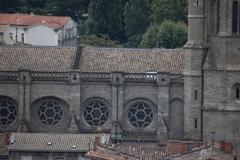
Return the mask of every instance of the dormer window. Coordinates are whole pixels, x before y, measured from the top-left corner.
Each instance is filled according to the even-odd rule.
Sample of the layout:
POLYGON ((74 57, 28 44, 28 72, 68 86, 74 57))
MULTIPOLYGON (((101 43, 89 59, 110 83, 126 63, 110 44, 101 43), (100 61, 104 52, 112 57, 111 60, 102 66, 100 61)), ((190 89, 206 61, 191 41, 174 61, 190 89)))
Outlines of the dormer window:
POLYGON ((240 11, 239 13, 240 4, 239 0, 233 0, 232 5, 232 33, 235 34, 239 34, 240 32, 240 11))

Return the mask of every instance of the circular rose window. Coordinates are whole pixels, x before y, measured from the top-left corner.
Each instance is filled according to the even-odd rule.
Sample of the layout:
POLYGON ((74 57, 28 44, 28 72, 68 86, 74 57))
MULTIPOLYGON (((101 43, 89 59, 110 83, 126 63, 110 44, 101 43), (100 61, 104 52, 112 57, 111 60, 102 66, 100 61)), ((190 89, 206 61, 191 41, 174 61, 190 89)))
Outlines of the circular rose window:
POLYGON ((101 101, 97 100, 93 101, 90 101, 86 106, 84 110, 84 118, 88 124, 92 125, 93 126, 102 126, 108 120, 109 112, 107 107, 105 103, 101 101))
POLYGON ((59 103, 57 99, 46 99, 48 100, 44 100, 38 105, 37 110, 38 119, 45 125, 55 125, 59 123, 62 118, 63 114, 63 108, 61 104, 59 103))
POLYGON ((148 127, 146 126, 150 125, 153 119, 153 113, 152 109, 148 104, 140 102, 138 102, 131 106, 128 113, 128 117, 130 122, 134 127, 141 128, 148 127))
POLYGON ((17 114, 17 105, 14 101, 9 98, 5 97, 0 97, 0 126, 6 126, 12 123, 13 123, 16 118, 17 114))

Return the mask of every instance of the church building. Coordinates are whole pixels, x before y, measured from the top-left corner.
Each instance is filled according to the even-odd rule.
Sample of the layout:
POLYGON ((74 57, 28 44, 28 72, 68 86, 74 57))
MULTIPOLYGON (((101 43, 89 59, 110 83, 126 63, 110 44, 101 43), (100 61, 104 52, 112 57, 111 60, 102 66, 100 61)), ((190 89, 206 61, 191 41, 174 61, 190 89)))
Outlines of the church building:
POLYGON ((65 133, 109 133, 113 139, 120 141, 140 141, 164 143, 167 139, 186 140, 205 140, 213 137, 218 140, 231 140, 240 134, 240 42, 240 0, 189 0, 188 27, 188 41, 182 49, 143 49, 80 47, 50 47, 28 46, 0 46, 0 132, 65 133))

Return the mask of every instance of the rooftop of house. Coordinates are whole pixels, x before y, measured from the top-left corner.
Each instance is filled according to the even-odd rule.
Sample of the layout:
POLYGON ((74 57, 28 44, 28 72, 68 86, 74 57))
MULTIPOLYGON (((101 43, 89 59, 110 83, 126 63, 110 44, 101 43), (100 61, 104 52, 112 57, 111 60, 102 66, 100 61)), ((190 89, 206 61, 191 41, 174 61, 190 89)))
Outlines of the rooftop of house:
POLYGON ((100 144, 95 151, 88 152, 87 154, 89 157, 96 158, 102 158, 108 160, 109 160, 108 157, 120 156, 119 157, 119 159, 124 159, 124 157, 128 157, 128 160, 144 159, 145 160, 163 160, 166 155, 166 148, 162 146, 160 146, 156 143, 120 143, 116 144, 100 144))
POLYGON ((61 28, 71 19, 70 17, 60 16, 43 16, 37 15, 19 14, 0 14, 0 25, 6 25, 23 26, 29 26, 37 24, 45 24, 50 27, 55 29, 60 28, 61 28))
POLYGON ((0 49, 0 71, 9 71, 28 70, 32 71, 53 72, 67 72, 73 70, 78 70, 84 72, 111 72, 118 71, 128 73, 145 73, 149 71, 163 72, 167 72, 173 74, 182 74, 183 70, 183 49, 139 49, 117 48, 100 48, 92 47, 80 48, 72 47, 68 48, 62 47, 49 47, 27 46, 2 46, 0 49))
POLYGON ((183 154, 179 154, 167 157, 166 160, 177 160, 181 159, 188 160, 196 160, 201 158, 201 159, 218 160, 228 160, 233 159, 232 154, 227 154, 219 149, 213 147, 207 146, 202 146, 198 148, 196 148, 193 150, 183 154))
POLYGON ((100 137, 101 140, 106 140, 105 144, 106 142, 107 144, 110 136, 109 134, 71 134, 49 133, 12 133, 10 139, 10 143, 8 148, 10 152, 27 152, 25 151, 32 152, 86 152, 93 148, 93 144, 96 138, 96 137, 100 137))

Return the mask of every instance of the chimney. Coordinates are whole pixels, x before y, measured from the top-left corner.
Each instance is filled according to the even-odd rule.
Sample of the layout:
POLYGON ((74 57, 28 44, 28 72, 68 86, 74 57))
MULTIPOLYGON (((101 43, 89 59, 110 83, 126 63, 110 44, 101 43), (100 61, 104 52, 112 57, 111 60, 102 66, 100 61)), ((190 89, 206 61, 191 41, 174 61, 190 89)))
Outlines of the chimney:
POLYGON ((93 148, 95 152, 96 150, 98 145, 100 145, 100 137, 98 136, 96 136, 94 141, 94 145, 93 148))

